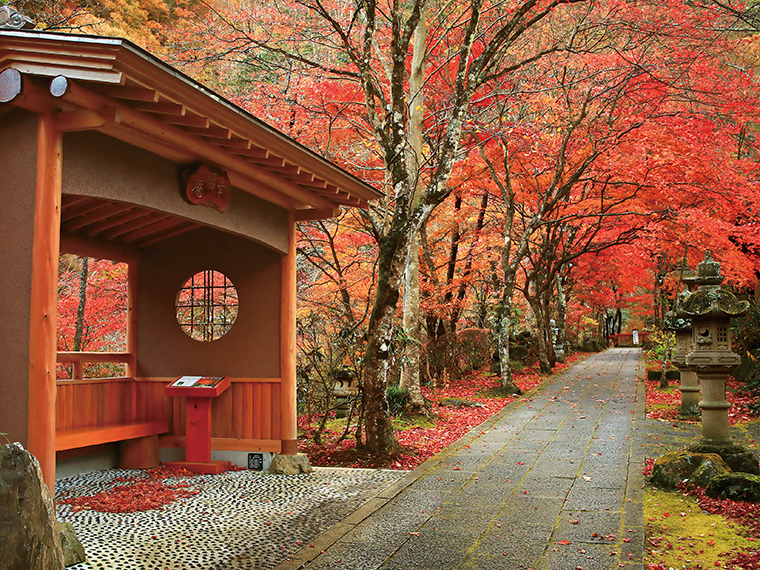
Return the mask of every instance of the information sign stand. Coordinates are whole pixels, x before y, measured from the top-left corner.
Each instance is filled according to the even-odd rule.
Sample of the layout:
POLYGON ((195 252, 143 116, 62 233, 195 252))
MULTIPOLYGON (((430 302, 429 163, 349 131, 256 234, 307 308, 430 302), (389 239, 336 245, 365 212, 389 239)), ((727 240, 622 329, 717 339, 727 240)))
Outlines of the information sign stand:
POLYGON ((212 461, 210 457, 211 453, 211 399, 218 396, 231 385, 228 377, 182 376, 166 387, 165 392, 167 396, 185 397, 186 423, 186 456, 185 461, 177 461, 166 463, 170 466, 182 467, 197 473, 216 474, 230 468, 230 461, 212 461))

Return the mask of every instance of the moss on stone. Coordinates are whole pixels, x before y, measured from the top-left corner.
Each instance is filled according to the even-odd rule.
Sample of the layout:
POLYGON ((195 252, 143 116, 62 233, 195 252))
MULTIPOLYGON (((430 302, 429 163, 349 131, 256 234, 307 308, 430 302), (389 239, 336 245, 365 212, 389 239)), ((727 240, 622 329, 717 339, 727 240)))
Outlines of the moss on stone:
POLYGON ((705 494, 712 498, 730 499, 736 501, 760 502, 760 476, 743 473, 730 473, 713 478, 705 490, 705 494))

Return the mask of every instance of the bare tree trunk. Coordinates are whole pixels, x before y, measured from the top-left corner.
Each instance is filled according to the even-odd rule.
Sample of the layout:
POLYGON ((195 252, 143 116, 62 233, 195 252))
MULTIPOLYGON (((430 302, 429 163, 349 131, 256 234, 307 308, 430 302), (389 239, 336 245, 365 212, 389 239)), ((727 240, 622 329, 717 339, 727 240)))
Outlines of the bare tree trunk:
POLYGON ((396 309, 399 299, 404 269, 408 255, 409 243, 416 232, 416 226, 408 224, 392 232, 380 243, 378 270, 378 284, 368 329, 368 336, 365 354, 363 405, 365 412, 366 447, 371 453, 392 454, 399 452, 400 448, 394 432, 386 395, 389 361, 396 309))
POLYGON ((561 354, 557 354, 557 360, 564 361, 566 355, 565 351, 566 331, 566 323, 567 301, 564 283, 564 279, 562 276, 558 276, 556 281, 557 291, 557 310, 556 308, 557 317, 556 322, 557 330, 556 345, 562 349, 561 354))
POLYGON ((86 294, 88 275, 88 257, 81 257, 81 274, 80 279, 79 302, 78 306, 74 340, 72 350, 75 351, 81 351, 86 303, 86 294))
POLYGON ((512 300, 514 292, 514 282, 505 280, 505 282, 502 293, 500 323, 498 338, 498 350, 501 380, 501 390, 513 394, 522 394, 522 390, 514 383, 513 374, 510 362, 510 344, 512 313, 512 300))
POLYGON ((530 306, 533 311, 537 329, 535 337, 537 343, 539 364, 541 373, 547 374, 551 373, 552 369, 550 362, 550 356, 547 341, 547 332, 544 312, 542 308, 540 300, 535 298, 531 295, 527 295, 527 300, 530 306))
POLYGON ((399 383, 399 387, 407 391, 407 402, 404 409, 411 414, 419 414, 425 412, 425 401, 421 391, 420 382, 420 339, 421 331, 419 310, 420 306, 419 285, 419 251, 416 236, 412 244, 405 272, 403 306, 403 325, 408 341, 404 348, 404 358, 399 383))
MULTIPOLYGON (((425 412, 425 402, 420 385, 420 363, 421 341, 420 312, 419 248, 416 234, 412 241, 405 271, 403 309, 403 324, 405 332, 410 341, 406 345, 399 386, 407 390, 407 401, 405 409, 408 413, 417 414, 425 412)), ((408 165, 410 177, 414 182, 416 196, 421 185, 422 142, 424 113, 423 104, 424 67, 427 33, 424 9, 420 16, 415 32, 411 74, 409 82, 410 98, 409 136, 410 140, 408 165)))

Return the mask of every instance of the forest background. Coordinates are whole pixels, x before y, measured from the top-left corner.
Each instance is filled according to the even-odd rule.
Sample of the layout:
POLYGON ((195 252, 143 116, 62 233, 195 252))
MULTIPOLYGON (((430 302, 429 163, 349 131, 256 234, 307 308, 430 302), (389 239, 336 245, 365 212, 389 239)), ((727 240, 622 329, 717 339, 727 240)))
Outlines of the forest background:
MULTIPOLYGON (((299 224, 298 297, 299 398, 302 410, 334 408, 332 388, 336 375, 356 379, 362 395, 354 438, 372 454, 393 454, 400 449, 389 408, 400 392, 409 412, 425 411, 424 385, 443 386, 475 364, 492 365, 502 393, 520 393, 513 372, 530 351, 545 375, 556 365, 555 347, 601 343, 622 328, 661 331, 665 314, 682 288, 679 269, 696 266, 708 249, 720 261, 729 286, 746 295, 756 288, 760 259, 758 160, 760 17, 755 4, 725 0, 603 1, 585 0, 278 0, 274 1, 44 0, 13 4, 45 30, 126 37, 313 150, 385 192, 385 199, 365 210, 349 210, 334 219, 299 224)), ((122 267, 102 261, 66 258, 61 265, 60 350, 119 349, 122 267), (82 302, 87 282, 95 280, 105 285, 82 302)))

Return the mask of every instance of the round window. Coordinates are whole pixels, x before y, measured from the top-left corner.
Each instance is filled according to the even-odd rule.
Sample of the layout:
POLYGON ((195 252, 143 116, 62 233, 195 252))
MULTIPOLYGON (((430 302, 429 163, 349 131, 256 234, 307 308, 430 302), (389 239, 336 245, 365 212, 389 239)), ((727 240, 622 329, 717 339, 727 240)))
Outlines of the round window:
POLYGON ((214 270, 207 270, 197 273, 187 280, 179 292, 176 302, 176 318, 181 328, 187 335, 195 340, 203 342, 209 342, 219 339, 229 331, 237 317, 239 304, 237 291, 230 280, 223 274, 214 270))

